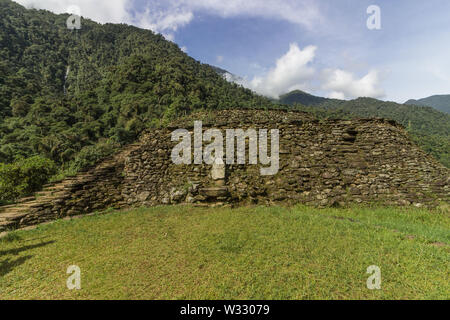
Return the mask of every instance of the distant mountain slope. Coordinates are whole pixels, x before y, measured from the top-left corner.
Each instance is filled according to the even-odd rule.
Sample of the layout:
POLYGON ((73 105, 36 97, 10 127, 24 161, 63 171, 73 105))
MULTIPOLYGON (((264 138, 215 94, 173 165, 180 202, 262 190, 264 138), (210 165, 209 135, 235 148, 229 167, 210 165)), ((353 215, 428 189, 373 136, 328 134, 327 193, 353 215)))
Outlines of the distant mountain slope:
POLYGON ((435 108, 437 110, 450 114, 450 95, 437 95, 426 98, 417 100, 413 99, 409 100, 404 104, 409 105, 427 106, 435 108))
POLYGON ((310 112, 321 118, 353 118, 357 117, 370 118, 375 117, 391 119, 405 126, 410 133, 413 140, 421 146, 426 151, 433 155, 442 163, 450 168, 450 115, 446 114, 427 106, 405 105, 399 104, 392 102, 386 102, 370 98, 361 98, 349 101, 323 98, 311 95, 301 91, 294 91, 280 97, 279 102, 304 111, 310 112))
POLYGON ((301 104, 305 106, 317 105, 323 103, 329 99, 321 97, 314 96, 310 94, 303 91, 297 90, 296 90, 280 96, 279 101, 280 103, 288 105, 301 104))

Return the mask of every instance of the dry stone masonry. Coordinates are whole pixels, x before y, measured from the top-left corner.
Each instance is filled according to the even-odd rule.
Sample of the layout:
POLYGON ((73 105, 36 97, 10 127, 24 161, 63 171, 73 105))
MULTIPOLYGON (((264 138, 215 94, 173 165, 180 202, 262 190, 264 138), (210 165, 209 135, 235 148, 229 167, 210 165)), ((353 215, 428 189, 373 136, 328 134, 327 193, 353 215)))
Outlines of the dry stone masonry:
POLYGON ((151 130, 143 134, 139 142, 127 147, 119 154, 103 162, 96 167, 78 176, 47 187, 35 197, 25 199, 17 205, 0 208, 0 231, 32 225, 60 218, 83 214, 112 207, 121 208, 187 203, 206 206, 227 204, 236 205, 260 204, 264 205, 301 203, 318 206, 344 206, 354 203, 373 203, 393 205, 435 206, 450 203, 450 171, 424 152, 410 140, 404 129, 395 122, 381 119, 335 120, 318 121, 305 113, 274 110, 225 110, 220 112, 197 113, 178 121, 168 128, 151 130), (280 171, 274 176, 260 176, 260 165, 175 165, 171 160, 172 149, 178 143, 171 141, 171 132, 182 127, 192 132, 195 119, 203 121, 203 129, 216 128, 224 131, 228 129, 278 129, 280 133, 280 171))

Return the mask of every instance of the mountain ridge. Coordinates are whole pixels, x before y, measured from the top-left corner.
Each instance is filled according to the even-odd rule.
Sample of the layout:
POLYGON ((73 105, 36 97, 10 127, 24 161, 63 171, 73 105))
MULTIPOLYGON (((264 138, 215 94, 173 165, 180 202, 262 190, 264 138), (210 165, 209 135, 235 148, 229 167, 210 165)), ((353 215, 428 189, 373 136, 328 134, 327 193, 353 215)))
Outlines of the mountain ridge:
POLYGON ((299 103, 306 106, 317 105, 322 103, 328 100, 327 98, 319 97, 300 90, 295 90, 290 92, 289 92, 280 96, 278 100, 280 103, 290 105, 297 103, 299 103))
POLYGON ((416 99, 411 99, 403 104, 410 105, 427 106, 435 108, 437 110, 450 114, 450 95, 434 95, 429 97, 421 99, 415 100, 416 99))

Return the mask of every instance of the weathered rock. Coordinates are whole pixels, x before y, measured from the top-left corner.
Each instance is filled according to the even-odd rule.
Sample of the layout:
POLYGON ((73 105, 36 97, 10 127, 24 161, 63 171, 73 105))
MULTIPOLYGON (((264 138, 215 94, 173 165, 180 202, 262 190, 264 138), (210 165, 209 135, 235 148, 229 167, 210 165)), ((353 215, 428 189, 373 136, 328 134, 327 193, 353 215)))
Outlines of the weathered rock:
POLYGON ((143 202, 148 200, 151 194, 150 192, 146 191, 141 193, 137 196, 138 201, 139 201, 143 202))
POLYGON ((172 190, 170 194, 170 198, 172 203, 177 203, 181 202, 185 200, 187 194, 187 190, 180 190, 172 189, 172 190))
POLYGON ((212 187, 210 188, 203 188, 199 190, 200 194, 201 194, 208 198, 212 198, 227 197, 229 194, 228 188, 226 187, 212 187))

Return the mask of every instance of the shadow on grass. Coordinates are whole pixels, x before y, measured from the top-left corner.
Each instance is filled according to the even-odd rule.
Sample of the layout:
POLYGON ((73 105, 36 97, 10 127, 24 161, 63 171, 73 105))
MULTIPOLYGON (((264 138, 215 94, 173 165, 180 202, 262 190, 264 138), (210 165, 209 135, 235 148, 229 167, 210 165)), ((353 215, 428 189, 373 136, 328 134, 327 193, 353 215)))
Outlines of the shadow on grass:
POLYGON ((2 251, 0 251, 0 257, 6 255, 17 255, 21 252, 25 251, 30 250, 52 244, 56 242, 53 240, 51 241, 44 242, 37 244, 25 246, 18 248, 11 249, 2 251))
MULTIPOLYGON (((0 277, 4 276, 9 273, 15 268, 21 265, 34 256, 31 255, 25 255, 27 256, 20 257, 14 260, 7 258, 0 262, 0 277)), ((52 241, 42 242, 38 244, 31 245, 25 246, 18 248, 0 251, 0 257, 8 255, 17 255, 22 252, 42 247, 56 242, 53 239, 52 241)))
POLYGON ((13 270, 14 268, 19 266, 26 262, 28 260, 32 258, 34 256, 29 255, 27 256, 21 257, 15 260, 6 259, 5 261, 0 262, 0 277, 4 276, 13 270))

